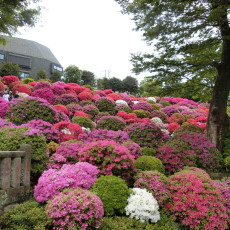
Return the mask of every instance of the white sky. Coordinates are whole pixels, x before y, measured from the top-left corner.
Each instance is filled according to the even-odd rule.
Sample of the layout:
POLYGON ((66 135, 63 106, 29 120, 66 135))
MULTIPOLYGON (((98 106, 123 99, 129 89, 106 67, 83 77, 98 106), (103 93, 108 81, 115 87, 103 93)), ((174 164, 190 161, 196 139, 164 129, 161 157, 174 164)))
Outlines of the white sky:
POLYGON ((15 36, 35 41, 48 47, 56 57, 64 68, 70 65, 76 65, 82 70, 87 70, 92 72, 98 77, 105 77, 105 71, 107 78, 109 69, 109 77, 115 77, 123 79, 127 76, 137 77, 138 81, 142 80, 144 75, 136 76, 131 72, 132 65, 130 62, 130 53, 146 51, 150 48, 145 45, 146 44, 142 39, 140 32, 133 31, 134 26, 134 22, 130 19, 128 15, 122 15, 120 6, 113 0, 67 0, 63 1, 55 0, 44 0, 39 4, 47 8, 42 10, 41 21, 33 28, 20 30, 21 34, 15 36))

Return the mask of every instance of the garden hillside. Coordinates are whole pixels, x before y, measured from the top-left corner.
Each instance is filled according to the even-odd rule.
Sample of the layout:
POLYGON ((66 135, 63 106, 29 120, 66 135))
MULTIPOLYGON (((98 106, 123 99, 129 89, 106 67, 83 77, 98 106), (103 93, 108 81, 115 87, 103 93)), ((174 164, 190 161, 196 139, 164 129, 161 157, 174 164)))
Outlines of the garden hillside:
POLYGON ((19 80, 15 75, 0 77, 0 151, 17 151, 22 144, 30 144, 32 149, 31 164, 31 175, 32 193, 31 200, 17 205, 0 217, 0 229, 9 230, 70 230, 74 229, 83 230, 95 229, 104 230, 215 230, 226 230, 230 228, 230 131, 229 128, 221 152, 206 136, 206 125, 209 108, 209 103, 199 103, 182 97, 139 97, 125 93, 117 93, 110 89, 98 90, 82 86, 75 83, 65 83, 60 81, 52 83, 45 80, 34 82, 30 79, 19 80), (8 90, 12 92, 11 97, 6 96, 8 90))

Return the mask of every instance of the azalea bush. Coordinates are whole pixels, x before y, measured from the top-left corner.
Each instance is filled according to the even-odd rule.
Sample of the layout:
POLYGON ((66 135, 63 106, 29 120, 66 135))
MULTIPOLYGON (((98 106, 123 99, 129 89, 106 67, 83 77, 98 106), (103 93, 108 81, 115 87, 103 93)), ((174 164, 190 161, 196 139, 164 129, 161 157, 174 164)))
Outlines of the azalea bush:
POLYGON ((159 206, 156 200, 151 193, 150 193, 145 189, 137 188, 133 188, 130 196, 128 199, 128 205, 125 207, 126 213, 130 218, 134 218, 138 219, 142 222, 146 222, 150 221, 151 223, 155 223, 160 220, 159 206))
POLYGON ((109 112, 110 114, 114 114, 115 110, 115 103, 112 99, 104 97, 102 97, 97 100, 96 101, 96 105, 100 112, 109 112))
POLYGON ((75 116, 72 118, 72 122, 77 124, 81 126, 81 127, 88 128, 91 130, 92 130, 94 126, 92 121, 89 117, 81 116, 75 116))
POLYGON ((9 102, 2 98, 0 98, 0 118, 4 118, 9 107, 9 102))
POLYGON ((104 214, 103 205, 99 197, 93 193, 79 188, 74 190, 67 189, 55 196, 53 200, 49 201, 46 208, 46 212, 48 216, 51 220, 53 224, 55 229, 63 230, 70 229, 79 229, 84 230, 88 228, 98 228, 101 224, 102 218, 104 214))
POLYGON ((125 182, 125 181, 118 177, 112 175, 108 175, 106 176, 102 176, 98 178, 96 182, 93 186, 91 190, 93 192, 99 196, 102 201, 104 209, 105 215, 108 216, 112 216, 118 214, 124 214, 125 212, 125 208, 127 204, 127 200, 130 193, 129 189, 125 182))
POLYGON ((132 140, 137 143, 142 147, 147 147, 154 148, 164 140, 164 136, 162 132, 159 127, 158 128, 155 124, 148 122, 141 122, 143 123, 138 122, 140 123, 135 123, 128 126, 123 130, 126 132, 127 132, 131 140, 132 140))
POLYGON ((87 190, 95 183, 99 171, 96 166, 94 166, 86 162, 79 162, 73 165, 69 165, 65 164, 59 170, 51 169, 44 171, 40 178, 39 178, 38 183, 34 188, 34 195, 35 199, 39 202, 45 202, 54 198, 54 196, 58 194, 66 188, 76 189, 77 188, 81 188, 87 190))
POLYGON ((87 105, 83 107, 83 111, 90 116, 91 119, 93 119, 99 112, 98 108, 94 105, 87 105))
POLYGON ((128 134, 125 132, 120 130, 116 131, 103 129, 94 129, 93 131, 81 134, 80 134, 78 138, 85 143, 94 142, 92 141, 107 140, 112 140, 118 143, 123 144, 121 143, 130 141, 128 134))
POLYGON ((73 140, 69 140, 71 141, 62 142, 59 146, 57 146, 54 152, 49 158, 49 160, 47 166, 48 168, 57 169, 61 168, 64 164, 74 164, 78 162, 78 152, 82 146, 83 145, 79 142, 73 142, 73 140))
POLYGON ((53 105, 54 104, 58 104, 67 105, 73 103, 78 103, 79 101, 77 96, 71 93, 72 94, 68 93, 70 94, 67 93, 63 93, 65 94, 58 95, 54 97, 53 105))
POLYGON ((21 98, 12 100, 9 104, 9 108, 6 114, 6 118, 10 121, 17 125, 20 125, 32 120, 38 120, 40 119, 50 123, 53 124, 62 120, 64 121, 68 121, 69 119, 65 114, 59 111, 56 111, 52 105, 51 105, 45 100, 38 98, 32 97, 28 97, 26 98, 21 98))
POLYGON ((171 194, 171 198, 169 202, 165 205, 166 209, 170 211, 174 217, 178 221, 183 225, 188 227, 191 229, 218 230, 227 230, 227 221, 228 217, 227 213, 227 209, 224 205, 224 199, 219 190, 215 187, 215 183, 207 175, 189 170, 182 170, 169 178, 169 189, 171 194))
POLYGON ((88 162, 92 164, 97 166, 100 171, 100 174, 104 175, 108 175, 112 174, 118 176, 120 176, 125 179, 129 179, 132 178, 133 174, 135 173, 136 169, 134 165, 134 156, 130 154, 129 150, 124 146, 117 143, 113 141, 103 140, 105 141, 98 141, 89 143, 86 145, 82 147, 82 148, 78 153, 79 161, 88 162))

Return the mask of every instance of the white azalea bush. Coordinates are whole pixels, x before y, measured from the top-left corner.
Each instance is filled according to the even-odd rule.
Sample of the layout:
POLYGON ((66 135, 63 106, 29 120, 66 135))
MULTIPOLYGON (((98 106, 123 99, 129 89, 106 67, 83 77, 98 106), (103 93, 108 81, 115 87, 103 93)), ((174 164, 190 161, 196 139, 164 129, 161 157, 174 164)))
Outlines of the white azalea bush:
POLYGON ((148 96, 147 101, 154 101, 156 104, 156 99, 153 97, 149 97, 148 96))
POLYGON ((142 222, 150 221, 151 223, 155 223, 159 220, 160 220, 159 206, 156 199, 154 198, 152 194, 145 189, 137 188, 133 188, 131 194, 128 199, 128 204, 125 209, 126 213, 126 215, 130 217, 130 218, 134 218, 139 220, 142 222))
POLYGON ((154 123, 157 124, 163 124, 162 120, 158 117, 154 117, 150 120, 154 123))
POLYGON ((128 103, 126 101, 122 100, 116 100, 115 104, 116 102, 116 105, 124 105, 128 106, 128 103))

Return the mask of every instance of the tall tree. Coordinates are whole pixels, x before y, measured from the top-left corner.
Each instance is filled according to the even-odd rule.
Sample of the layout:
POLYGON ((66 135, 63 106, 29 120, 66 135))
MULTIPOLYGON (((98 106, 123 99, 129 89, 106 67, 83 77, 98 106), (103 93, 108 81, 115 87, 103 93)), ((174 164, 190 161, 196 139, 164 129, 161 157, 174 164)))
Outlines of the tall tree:
POLYGON ((123 88, 126 92, 127 91, 131 93, 136 93, 138 90, 138 83, 137 79, 130 76, 127 76, 127 77, 123 79, 123 88))
POLYGON ((110 89, 114 90, 112 91, 117 91, 121 92, 123 89, 123 84, 122 80, 119 79, 115 77, 108 79, 110 87, 110 89))
MULTIPOLYGON (((0 0, 0 33, 11 36, 17 31, 19 27, 30 26, 28 27, 34 26, 37 20, 40 13, 40 7, 34 7, 35 5, 31 8, 31 3, 36 3, 40 1, 38 0, 0 0)), ((0 36, 0 44, 6 44, 6 42, 4 38, 0 36)))
POLYGON ((155 73, 155 78, 168 83, 181 82, 184 78, 188 80, 203 84, 207 82, 209 78, 214 79, 213 93, 209 113, 207 125, 207 135, 218 148, 222 148, 222 142, 225 132, 227 100, 230 88, 230 28, 229 23, 230 1, 228 0, 164 0, 136 0, 132 1, 122 0, 116 0, 123 8, 123 12, 132 14, 136 25, 136 29, 143 31, 143 35, 149 45, 153 47, 153 53, 149 54, 133 55, 132 59, 134 66, 134 71, 138 73, 145 70, 155 73))
POLYGON ((75 83, 80 84, 81 82, 82 71, 75 65, 71 65, 67 67, 64 71, 64 81, 67 83, 75 83))
POLYGON ((84 70, 83 69, 81 78, 82 82, 82 85, 88 85, 95 86, 95 77, 94 73, 93 73, 89 71, 84 70))

